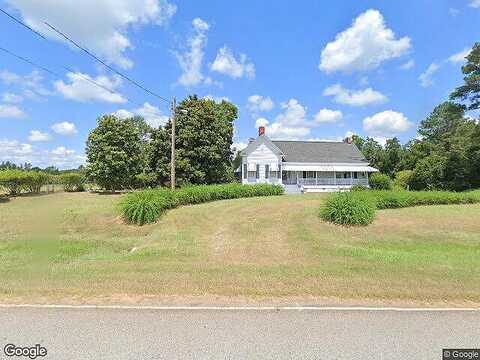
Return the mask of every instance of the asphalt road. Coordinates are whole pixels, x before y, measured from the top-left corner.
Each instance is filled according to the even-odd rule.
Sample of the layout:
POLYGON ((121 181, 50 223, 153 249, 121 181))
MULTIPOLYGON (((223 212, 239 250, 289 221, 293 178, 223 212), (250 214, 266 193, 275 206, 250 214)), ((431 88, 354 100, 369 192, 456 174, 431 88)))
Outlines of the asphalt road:
POLYGON ((442 348, 480 348, 480 312, 401 312, 383 311, 247 310, 166 310, 0 308, 0 359, 22 359, 17 357, 6 357, 3 352, 4 346, 9 343, 21 346, 43 345, 47 350, 47 356, 39 359, 245 359, 406 359, 437 360, 442 358, 442 348))

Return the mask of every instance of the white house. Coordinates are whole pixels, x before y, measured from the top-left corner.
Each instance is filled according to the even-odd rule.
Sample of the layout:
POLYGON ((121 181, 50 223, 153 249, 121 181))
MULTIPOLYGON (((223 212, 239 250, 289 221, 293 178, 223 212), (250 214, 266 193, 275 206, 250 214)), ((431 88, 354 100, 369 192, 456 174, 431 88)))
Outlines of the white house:
POLYGON ((274 184, 281 184, 285 187, 287 192, 314 192, 347 190, 356 185, 368 186, 368 174, 379 171, 371 166, 350 138, 342 142, 314 141, 284 141, 270 140, 265 134, 265 127, 259 127, 259 137, 251 140, 247 147, 241 152, 242 162, 239 170, 243 184, 269 183, 274 184))

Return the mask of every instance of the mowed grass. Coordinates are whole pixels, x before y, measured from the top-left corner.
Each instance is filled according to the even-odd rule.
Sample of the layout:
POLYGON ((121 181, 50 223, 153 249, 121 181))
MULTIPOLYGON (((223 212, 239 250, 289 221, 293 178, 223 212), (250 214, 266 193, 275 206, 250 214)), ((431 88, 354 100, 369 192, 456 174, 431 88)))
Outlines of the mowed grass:
POLYGON ((83 193, 58 193, 39 197, 21 197, 0 203, 0 301, 5 302, 160 302, 167 299, 195 298, 207 302, 220 298, 239 298, 252 300, 296 298, 309 300, 330 299, 358 301, 415 301, 431 303, 480 303, 480 205, 443 205, 379 211, 374 222, 366 228, 342 227, 324 222, 319 217, 319 206, 325 199, 325 195, 306 195, 228 200, 178 208, 167 212, 158 223, 140 227, 123 223, 116 207, 120 196, 83 193))

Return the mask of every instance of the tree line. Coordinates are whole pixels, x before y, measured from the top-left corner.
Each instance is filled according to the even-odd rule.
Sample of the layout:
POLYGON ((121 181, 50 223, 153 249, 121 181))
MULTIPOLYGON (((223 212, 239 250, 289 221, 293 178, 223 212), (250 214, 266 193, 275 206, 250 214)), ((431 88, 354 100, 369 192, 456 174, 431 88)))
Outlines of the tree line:
POLYGON ((433 110, 420 124, 418 130, 418 137, 402 145, 397 138, 388 139, 384 147, 372 138, 368 137, 364 139, 358 136, 353 136, 353 141, 371 164, 383 173, 395 178, 401 171, 401 175, 408 174, 407 182, 412 189, 442 189, 458 191, 480 187, 480 129, 479 118, 475 119, 467 115, 467 111, 480 110, 480 43, 476 43, 466 59, 466 64, 461 68, 464 75, 464 83, 452 92, 449 100, 438 105, 433 110))

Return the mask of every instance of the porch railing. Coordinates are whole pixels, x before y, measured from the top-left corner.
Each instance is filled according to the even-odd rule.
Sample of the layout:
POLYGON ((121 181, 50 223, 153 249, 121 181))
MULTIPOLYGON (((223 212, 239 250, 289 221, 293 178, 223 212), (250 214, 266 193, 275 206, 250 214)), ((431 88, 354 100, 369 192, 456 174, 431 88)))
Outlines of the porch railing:
POLYGON ((368 179, 342 178, 336 178, 338 179, 332 178, 298 178, 298 185, 308 185, 312 186, 323 185, 340 185, 344 186, 349 185, 361 185, 368 186, 368 179))

